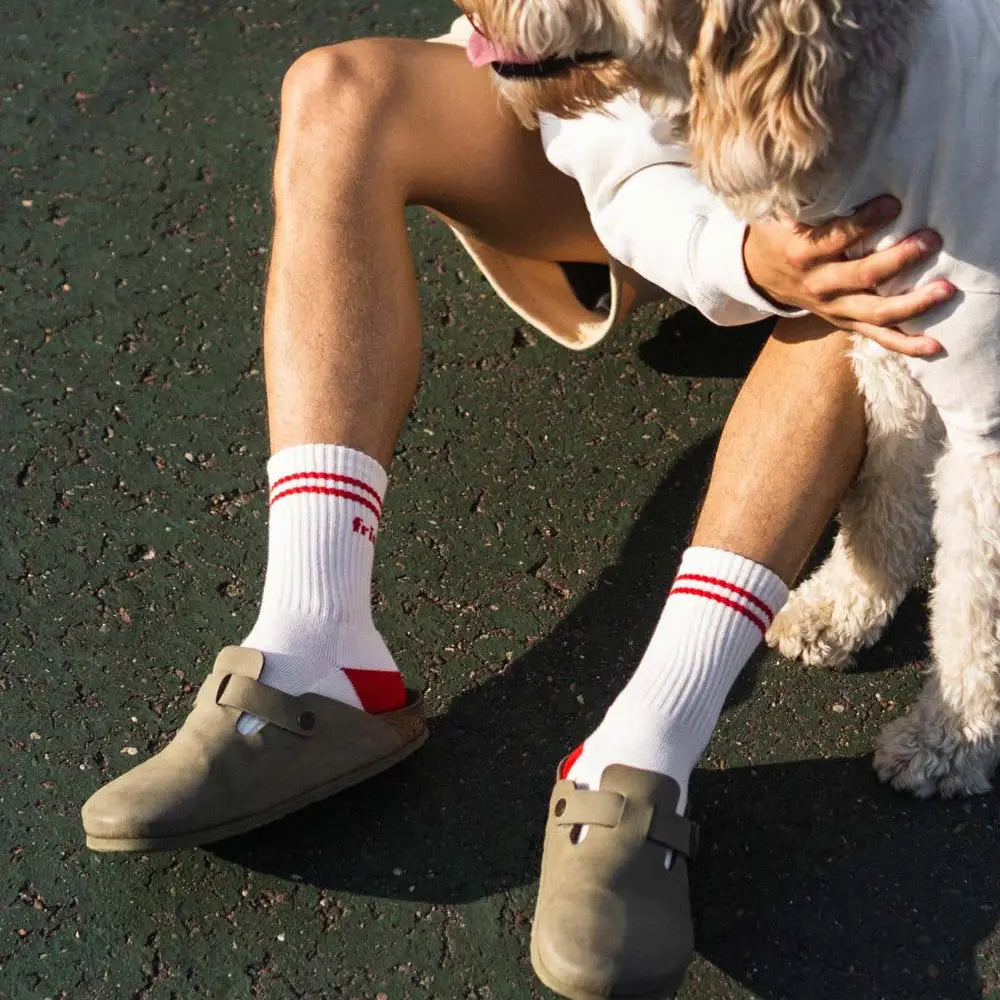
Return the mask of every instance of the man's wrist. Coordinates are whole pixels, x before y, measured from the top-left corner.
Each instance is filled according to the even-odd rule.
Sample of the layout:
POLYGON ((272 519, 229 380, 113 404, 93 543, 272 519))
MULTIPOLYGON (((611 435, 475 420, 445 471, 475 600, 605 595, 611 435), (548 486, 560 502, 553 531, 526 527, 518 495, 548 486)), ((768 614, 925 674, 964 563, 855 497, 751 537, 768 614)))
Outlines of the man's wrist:
POLYGON ((751 252, 750 247, 752 227, 746 224, 742 244, 742 255, 744 270, 749 286, 775 310, 782 313, 793 313, 799 311, 796 306, 776 299, 761 285, 754 278, 754 271, 747 254, 751 252))

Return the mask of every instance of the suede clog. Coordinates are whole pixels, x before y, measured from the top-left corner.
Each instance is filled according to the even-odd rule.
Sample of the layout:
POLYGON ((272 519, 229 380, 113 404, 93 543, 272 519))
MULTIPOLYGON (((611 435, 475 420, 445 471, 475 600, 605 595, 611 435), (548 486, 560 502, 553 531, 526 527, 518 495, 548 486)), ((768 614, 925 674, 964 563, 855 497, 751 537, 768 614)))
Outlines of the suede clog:
POLYGON ((421 695, 408 691, 408 704, 397 711, 375 715, 315 694, 291 696, 258 681, 265 661, 262 652, 242 647, 227 647, 219 653, 212 672, 199 691, 194 708, 169 745, 159 753, 97 791, 83 806, 82 817, 87 846, 96 851, 159 851, 204 844, 251 830, 380 773, 418 749, 428 738, 421 695), (241 735, 235 726, 242 713, 254 714, 269 723, 252 736, 241 735))
POLYGON ((697 827, 676 812, 680 790, 673 778, 615 763, 604 770, 599 791, 579 789, 571 780, 558 780, 552 794, 546 831, 540 883, 531 944, 532 965, 540 981, 569 1000, 664 1000, 677 993, 693 951, 693 930, 689 896, 688 863, 697 850, 697 827), (669 869, 664 866, 668 849, 674 852, 669 869))

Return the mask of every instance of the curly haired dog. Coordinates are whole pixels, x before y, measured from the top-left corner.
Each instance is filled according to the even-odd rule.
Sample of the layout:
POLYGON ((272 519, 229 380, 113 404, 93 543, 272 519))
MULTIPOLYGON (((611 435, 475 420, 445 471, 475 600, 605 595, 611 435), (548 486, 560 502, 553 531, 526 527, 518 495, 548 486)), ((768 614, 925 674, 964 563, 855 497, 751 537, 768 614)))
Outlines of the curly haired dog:
POLYGON ((478 33, 470 50, 492 63, 503 95, 529 124, 540 110, 569 118, 636 90, 649 111, 665 120, 665 133, 688 142, 699 177, 744 219, 787 214, 812 224, 842 213, 885 190, 900 196, 905 212, 877 244, 884 247, 925 222, 943 235, 945 249, 909 282, 948 277, 961 293, 920 322, 946 349, 936 360, 901 359, 867 342, 857 343, 852 358, 868 415, 868 454, 857 481, 841 507, 837 540, 827 561, 797 589, 767 637, 784 654, 812 664, 841 665, 876 639, 913 583, 933 542, 937 545, 931 615, 933 661, 922 697, 906 716, 890 723, 879 736, 874 766, 882 779, 922 797, 986 792, 1000 754, 1000 231, 998 215, 1000 144, 1000 6, 990 0, 477 0, 465 5, 478 33))

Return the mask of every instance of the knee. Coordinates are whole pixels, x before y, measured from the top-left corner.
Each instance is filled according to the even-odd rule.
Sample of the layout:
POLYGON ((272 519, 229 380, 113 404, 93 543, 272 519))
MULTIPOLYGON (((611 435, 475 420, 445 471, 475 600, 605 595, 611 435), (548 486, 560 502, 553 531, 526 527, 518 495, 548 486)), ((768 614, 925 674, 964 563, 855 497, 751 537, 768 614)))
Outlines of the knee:
POLYGON ((390 118, 399 116, 403 83, 402 61, 390 41, 377 39, 365 39, 311 50, 295 60, 286 74, 281 88, 281 131, 274 183, 279 190, 290 161, 300 161, 302 157, 358 155, 370 151, 368 147, 382 141, 390 132, 390 118))
POLYGON ((282 138, 293 138, 316 133, 328 137, 332 128, 336 130, 339 139, 379 131, 373 127, 394 105, 401 89, 401 61, 395 54, 392 44, 379 39, 363 39, 314 49, 299 57, 288 70, 283 80, 281 97, 282 119, 282 138))

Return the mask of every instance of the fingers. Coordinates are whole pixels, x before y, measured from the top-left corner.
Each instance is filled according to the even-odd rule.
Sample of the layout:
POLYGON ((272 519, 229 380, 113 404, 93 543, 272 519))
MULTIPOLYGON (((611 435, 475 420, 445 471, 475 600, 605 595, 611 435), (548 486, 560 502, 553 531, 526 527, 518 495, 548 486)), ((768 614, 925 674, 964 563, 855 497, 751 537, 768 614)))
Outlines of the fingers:
POLYGON ((869 255, 850 265, 855 273, 849 276, 847 288, 876 288, 941 249, 942 243, 941 237, 932 230, 921 230, 892 247, 869 255))
POLYGON ((846 252, 852 245, 882 229, 897 216, 901 210, 901 202, 890 196, 882 196, 864 204, 851 216, 836 219, 825 225, 813 228, 800 227, 800 232, 811 234, 813 247, 817 257, 827 258, 839 256, 846 252))
POLYGON ((831 308, 855 321, 881 327, 893 327, 914 319, 952 298, 956 292, 955 286, 943 279, 908 292, 892 296, 883 296, 876 294, 841 294, 828 296, 831 308))
POLYGON ((942 240, 936 232, 926 229, 915 232, 892 247, 848 260, 845 252, 858 241, 876 234, 901 212, 899 201, 886 195, 865 204, 851 217, 837 219, 821 227, 809 228, 789 219, 749 226, 744 247, 744 259, 751 281, 773 302, 788 303, 806 309, 839 328, 861 334, 889 350, 911 357, 932 356, 943 349, 934 337, 905 335, 899 328, 947 301, 957 292, 950 282, 941 279, 899 295, 880 295, 878 289, 941 250, 942 240))
POLYGON ((933 338, 925 335, 908 335, 900 331, 861 323, 852 324, 853 331, 877 343, 885 349, 910 357, 927 357, 939 354, 943 346, 933 338))
MULTIPOLYGON (((892 297, 869 295, 846 296, 836 302, 836 315, 824 315, 825 319, 839 326, 861 334, 892 350, 912 356, 934 354, 941 350, 941 344, 932 337, 905 334, 897 329, 903 323, 911 321, 943 301, 938 291, 927 295, 927 289, 920 289, 903 295, 892 297)), ((945 299, 954 293, 954 288, 943 283, 949 289, 945 299)))
POLYGON ((896 328, 901 324, 914 319, 951 298, 957 289, 947 281, 939 281, 930 285, 901 295, 890 297, 863 294, 844 297, 837 302, 838 311, 851 320, 838 323, 842 328, 849 329, 872 340, 889 350, 912 357, 936 356, 943 348, 939 341, 929 335, 909 335, 896 328))
MULTIPOLYGON (((858 260, 829 263, 816 268, 809 282, 809 287, 818 298, 832 303, 838 300, 844 301, 853 293, 865 288, 875 292, 888 281, 895 278, 941 248, 941 238, 934 231, 924 230, 907 238, 896 245, 858 260)), ((871 300, 888 309, 895 303, 901 314, 894 313, 888 323, 895 324, 911 318, 945 302, 955 294, 955 286, 943 279, 939 279, 905 294, 871 300)), ((871 322, 882 322, 873 318, 871 322)))

